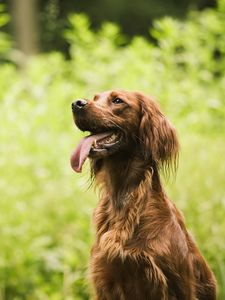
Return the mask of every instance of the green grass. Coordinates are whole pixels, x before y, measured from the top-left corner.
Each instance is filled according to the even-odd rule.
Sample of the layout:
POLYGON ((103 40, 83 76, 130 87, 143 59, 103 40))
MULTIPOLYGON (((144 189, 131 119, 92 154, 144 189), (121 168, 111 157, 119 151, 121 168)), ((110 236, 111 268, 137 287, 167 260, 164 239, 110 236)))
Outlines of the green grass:
POLYGON ((199 247, 214 271, 220 287, 220 299, 225 299, 225 292, 224 288, 225 284, 225 246, 224 242, 225 232, 225 223, 224 219, 225 207, 225 197, 224 182, 225 166, 223 163, 223 158, 225 145, 225 141, 223 135, 211 136, 201 135, 190 133, 183 133, 181 137, 181 147, 180 164, 176 181, 168 189, 170 196, 181 210, 185 216, 186 222, 189 229, 193 235, 199 247))
POLYGON ((120 47, 122 39, 117 27, 111 24, 106 24, 97 32, 90 32, 88 21, 84 16, 70 16, 71 29, 66 32, 66 37, 70 42, 71 59, 67 61, 60 52, 33 57, 28 64, 26 70, 20 71, 10 62, 0 65, 0 173, 0 250, 0 300, 70 300, 89 299, 89 290, 87 278, 88 259, 93 235, 92 213, 97 201, 96 195, 88 186, 89 171, 87 163, 81 175, 75 174, 69 166, 70 155, 81 135, 75 128, 72 119, 70 106, 74 98, 91 96, 96 92, 114 88, 135 89, 154 95, 160 100, 162 108, 172 121, 178 130, 181 142, 180 163, 176 180, 167 184, 166 189, 170 197, 184 213, 188 227, 193 234, 202 252, 215 272, 218 281, 220 293, 219 300, 225 299, 225 187, 224 176, 225 172, 224 155, 225 102, 224 43, 225 26, 223 15, 223 0, 220 0, 220 10, 213 10, 192 14, 184 23, 168 18, 157 22, 152 33, 157 42, 157 46, 137 36, 127 47, 120 47), (214 56, 215 50, 221 54, 216 60, 214 56))
MULTIPOLYGON (((74 147, 80 137, 80 133, 74 127, 70 112, 70 103, 66 101, 60 109, 66 120, 57 125, 57 117, 53 123, 52 119, 58 108, 47 108, 39 122, 35 117, 35 110, 39 110, 36 105, 21 106, 13 110, 2 110, 2 121, 4 125, 1 138, 1 157, 0 161, 2 175, 0 179, 1 192, 0 211, 2 212, 0 220, 1 236, 0 283, 1 299, 88 299, 88 287, 86 279, 86 271, 93 231, 91 223, 92 212, 97 200, 93 191, 88 188, 89 171, 87 164, 82 175, 75 174, 69 166, 69 157, 74 147)), ((222 135, 206 135, 183 130, 182 123, 177 123, 182 146, 179 167, 176 180, 168 184, 166 188, 170 197, 184 213, 188 227, 194 235, 200 248, 215 272, 221 291, 221 300, 225 296, 223 287, 225 283, 225 248, 224 244, 225 226, 224 214, 225 210, 224 177, 225 167, 222 160, 225 146, 225 142, 222 135)))

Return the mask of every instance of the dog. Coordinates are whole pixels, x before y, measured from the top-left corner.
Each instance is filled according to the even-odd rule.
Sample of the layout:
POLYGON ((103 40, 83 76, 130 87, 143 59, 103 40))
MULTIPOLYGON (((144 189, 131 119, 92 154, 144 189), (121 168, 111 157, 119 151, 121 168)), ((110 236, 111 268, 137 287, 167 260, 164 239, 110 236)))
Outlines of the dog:
POLYGON ((217 292, 215 277, 198 249, 193 239, 186 229, 183 216, 173 203, 169 200, 163 188, 159 173, 162 168, 166 172, 170 170, 176 171, 179 148, 178 138, 175 129, 161 111, 159 106, 153 98, 139 92, 132 92, 120 90, 112 90, 95 95, 92 100, 78 99, 71 104, 75 123, 80 130, 89 131, 90 135, 82 139, 71 157, 71 166, 77 172, 81 172, 85 161, 89 156, 91 164, 91 173, 101 192, 101 199, 94 213, 94 223, 96 227, 96 238, 91 253, 90 272, 96 300, 215 300, 217 292))

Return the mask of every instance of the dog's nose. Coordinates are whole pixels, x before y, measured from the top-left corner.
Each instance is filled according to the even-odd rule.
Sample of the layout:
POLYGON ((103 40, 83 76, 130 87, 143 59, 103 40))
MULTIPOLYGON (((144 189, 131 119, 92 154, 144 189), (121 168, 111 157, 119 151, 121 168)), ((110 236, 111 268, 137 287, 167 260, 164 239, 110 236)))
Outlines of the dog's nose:
POLYGON ((83 108, 87 105, 87 101, 83 99, 79 99, 75 101, 72 103, 72 109, 73 111, 82 109, 83 108))

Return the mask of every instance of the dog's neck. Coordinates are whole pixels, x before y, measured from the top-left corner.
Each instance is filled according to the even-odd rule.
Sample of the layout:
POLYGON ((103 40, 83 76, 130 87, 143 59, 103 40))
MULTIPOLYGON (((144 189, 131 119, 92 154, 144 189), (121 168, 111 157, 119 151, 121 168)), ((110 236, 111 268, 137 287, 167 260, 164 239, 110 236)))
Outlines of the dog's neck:
POLYGON ((129 198, 129 194, 133 193, 136 190, 141 187, 141 182, 148 181, 144 186, 145 190, 144 193, 152 192, 157 193, 163 193, 162 187, 158 170, 154 162, 147 162, 143 160, 143 158, 137 155, 130 155, 127 153, 113 156, 94 163, 93 165, 93 169, 94 174, 97 184, 101 183, 103 190, 107 191, 108 195, 112 200, 116 207, 121 207, 125 203, 127 198, 129 198))

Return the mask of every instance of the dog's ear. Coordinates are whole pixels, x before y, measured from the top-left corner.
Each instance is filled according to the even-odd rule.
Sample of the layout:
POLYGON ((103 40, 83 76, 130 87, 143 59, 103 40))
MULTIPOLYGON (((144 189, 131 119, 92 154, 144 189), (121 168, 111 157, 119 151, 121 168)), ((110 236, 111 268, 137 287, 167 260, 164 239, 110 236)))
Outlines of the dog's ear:
POLYGON ((145 159, 151 159, 157 166, 162 167, 167 170, 171 166, 175 171, 177 166, 179 145, 175 129, 166 117, 162 113, 158 105, 152 98, 139 93, 138 92, 137 96, 141 104, 141 118, 139 130, 139 135, 141 144, 141 148, 145 159))

